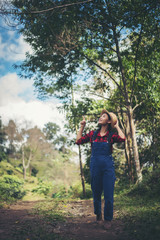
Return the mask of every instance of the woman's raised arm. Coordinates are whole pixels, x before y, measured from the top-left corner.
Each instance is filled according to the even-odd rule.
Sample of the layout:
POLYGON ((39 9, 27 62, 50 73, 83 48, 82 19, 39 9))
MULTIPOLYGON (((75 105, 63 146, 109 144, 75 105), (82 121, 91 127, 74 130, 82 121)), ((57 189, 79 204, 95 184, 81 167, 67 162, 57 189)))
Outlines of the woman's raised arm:
POLYGON ((83 120, 80 122, 81 126, 78 133, 77 134, 76 142, 77 141, 82 137, 82 134, 86 124, 85 118, 83 115, 83 120))

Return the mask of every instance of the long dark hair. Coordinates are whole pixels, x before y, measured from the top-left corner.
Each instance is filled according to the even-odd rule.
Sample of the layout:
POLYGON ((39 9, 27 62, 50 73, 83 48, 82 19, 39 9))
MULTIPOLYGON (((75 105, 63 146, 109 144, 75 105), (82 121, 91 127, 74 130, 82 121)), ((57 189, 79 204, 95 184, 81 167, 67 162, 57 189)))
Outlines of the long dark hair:
MULTIPOLYGON (((112 129, 111 124, 110 122, 108 125, 108 130, 110 133, 112 129)), ((98 128, 96 129, 97 133, 101 130, 101 125, 98 125, 98 128)), ((109 119, 110 121, 111 119, 110 115, 106 112, 104 113, 107 114, 109 119)))

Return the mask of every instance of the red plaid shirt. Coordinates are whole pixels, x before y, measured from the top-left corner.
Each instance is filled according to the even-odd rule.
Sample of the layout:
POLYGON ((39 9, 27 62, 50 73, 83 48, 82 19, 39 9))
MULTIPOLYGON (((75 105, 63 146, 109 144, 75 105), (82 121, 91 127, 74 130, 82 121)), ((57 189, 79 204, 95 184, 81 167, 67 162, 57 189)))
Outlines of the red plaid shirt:
MULTIPOLYGON (((83 136, 77 141, 76 142, 77 146, 78 145, 90 142, 92 145, 93 139, 93 137, 94 131, 90 131, 89 133, 83 136)), ((100 130, 97 134, 96 139, 93 141, 98 142, 108 142, 109 131, 103 136, 100 135, 100 130)), ((124 142, 125 140, 125 138, 121 138, 117 133, 114 133, 111 138, 110 143, 112 144, 120 142, 124 142)))

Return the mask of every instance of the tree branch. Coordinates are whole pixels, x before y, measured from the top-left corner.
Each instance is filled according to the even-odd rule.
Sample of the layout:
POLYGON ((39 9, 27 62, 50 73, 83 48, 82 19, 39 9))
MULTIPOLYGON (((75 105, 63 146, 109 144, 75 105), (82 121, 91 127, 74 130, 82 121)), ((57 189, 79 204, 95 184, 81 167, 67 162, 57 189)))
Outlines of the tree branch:
POLYGON ((123 122, 122 122, 119 110, 120 110, 120 107, 117 107, 118 112, 117 110, 117 112, 120 123, 123 129, 125 129, 124 126, 123 122))
POLYGON ((126 150, 124 149, 120 149, 115 147, 115 143, 114 145, 114 149, 120 152, 124 152, 126 150))
POLYGON ((83 1, 75 3, 73 3, 62 5, 56 6, 51 8, 38 11, 33 11, 22 13, 24 12, 19 12, 15 9, 11 9, 10 11, 2 10, 0 10, 0 14, 6 15, 11 14, 17 15, 26 14, 36 14, 43 13, 51 11, 55 10, 53 9, 68 7, 74 5, 82 4, 94 1, 92 0, 86 0, 88 1, 83 1))
MULTIPOLYGON (((84 54, 83 54, 85 58, 89 61, 94 65, 96 66, 107 74, 113 81, 121 91, 122 91, 122 90, 120 86, 117 82, 106 69, 105 69, 98 64, 94 62, 94 61, 84 54)), ((122 93, 123 95, 123 92, 122 93)))
POLYGON ((59 6, 55 6, 55 7, 44 10, 38 11, 32 11, 29 13, 34 13, 34 14, 46 12, 51 11, 58 8, 68 7, 69 6, 81 4, 86 3, 93 1, 94 0, 86 0, 88 1, 84 1, 76 3, 72 3, 59 6))
POLYGON ((132 90, 130 98, 130 102, 132 102, 133 93, 134 91, 134 87, 136 79, 137 69, 137 64, 138 52, 140 44, 142 38, 142 34, 143 26, 141 26, 140 34, 139 37, 138 41, 137 46, 135 57, 135 62, 134 73, 134 77, 133 82, 131 90, 132 88, 132 90))
MULTIPOLYGON (((112 103, 113 100, 109 98, 107 98, 101 95, 91 91, 88 93, 102 98, 108 100, 106 101, 111 101, 112 103)), ((120 102, 114 100, 114 103, 120 104, 120 102)), ((127 108, 125 104, 123 105, 127 108)))
POLYGON ((133 113, 135 109, 143 103, 143 101, 138 104, 137 103, 133 109, 133 113))

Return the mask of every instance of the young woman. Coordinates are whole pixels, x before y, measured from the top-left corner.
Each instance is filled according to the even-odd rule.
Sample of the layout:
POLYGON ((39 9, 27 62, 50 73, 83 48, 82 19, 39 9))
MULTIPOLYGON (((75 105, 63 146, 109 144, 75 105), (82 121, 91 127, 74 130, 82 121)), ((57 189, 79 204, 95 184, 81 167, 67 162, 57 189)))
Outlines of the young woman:
POLYGON ((113 217, 113 196, 115 179, 114 162, 112 156, 112 145, 116 142, 125 142, 125 136, 119 126, 117 118, 115 114, 106 110, 102 110, 98 123, 99 127, 98 131, 90 131, 87 135, 82 136, 83 131, 86 124, 85 118, 83 116, 83 121, 80 121, 81 127, 77 135, 76 144, 83 144, 89 142, 91 143, 92 148, 90 165, 91 179, 91 186, 93 194, 94 208, 94 212, 96 215, 96 221, 102 221, 101 204, 101 195, 104 190, 104 198, 105 202, 104 209, 104 226, 107 230, 111 225, 111 221, 113 217), (112 133, 112 128, 117 128, 117 133, 112 133))

